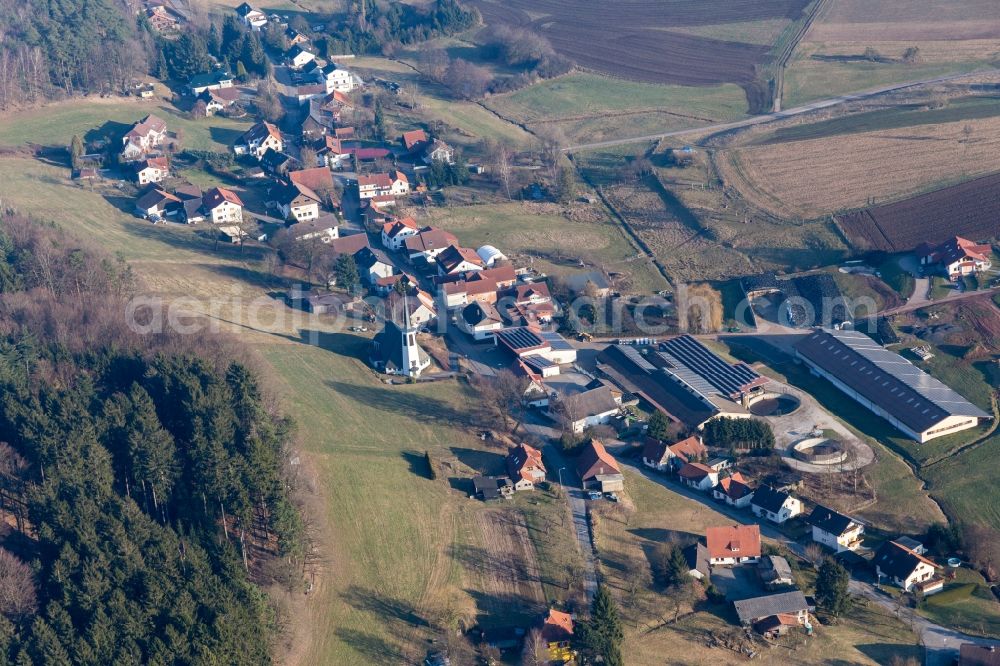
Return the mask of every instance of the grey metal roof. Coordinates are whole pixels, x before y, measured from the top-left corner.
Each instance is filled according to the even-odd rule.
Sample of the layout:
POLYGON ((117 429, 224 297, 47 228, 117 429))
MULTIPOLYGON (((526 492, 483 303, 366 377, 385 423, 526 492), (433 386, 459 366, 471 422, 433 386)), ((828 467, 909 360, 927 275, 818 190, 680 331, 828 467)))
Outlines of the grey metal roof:
POLYGON ((671 363, 672 371, 701 392, 708 394, 716 391, 727 397, 739 395, 751 387, 762 383, 766 380, 744 363, 729 364, 690 335, 682 335, 660 343, 660 355, 671 363))
POLYGON ((527 349, 545 346, 546 342, 537 331, 527 327, 513 327, 498 331, 496 334, 500 340, 513 349, 527 349))
POLYGON ((926 431, 948 416, 966 416, 980 418, 991 418, 989 414, 974 405, 955 391, 894 352, 885 349, 870 337, 858 331, 841 331, 817 330, 795 345, 799 355, 827 372, 916 432, 926 431))
POLYGON ((779 614, 784 613, 794 614, 809 609, 807 601, 801 591, 796 590, 767 596, 752 598, 734 602, 735 609, 740 619, 743 624, 750 624, 757 620, 779 614))

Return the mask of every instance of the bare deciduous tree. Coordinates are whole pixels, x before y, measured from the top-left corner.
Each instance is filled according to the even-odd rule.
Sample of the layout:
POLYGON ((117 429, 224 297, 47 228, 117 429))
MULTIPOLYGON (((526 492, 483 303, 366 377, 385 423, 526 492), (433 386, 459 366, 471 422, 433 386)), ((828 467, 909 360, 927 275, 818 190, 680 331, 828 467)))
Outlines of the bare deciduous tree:
POLYGON ((31 568, 7 550, 0 548, 0 613, 15 621, 33 613, 37 606, 36 590, 31 568))
POLYGON ((540 630, 536 628, 531 630, 525 638, 524 645, 521 656, 521 662, 522 666, 542 666, 548 663, 547 647, 541 634, 540 630))

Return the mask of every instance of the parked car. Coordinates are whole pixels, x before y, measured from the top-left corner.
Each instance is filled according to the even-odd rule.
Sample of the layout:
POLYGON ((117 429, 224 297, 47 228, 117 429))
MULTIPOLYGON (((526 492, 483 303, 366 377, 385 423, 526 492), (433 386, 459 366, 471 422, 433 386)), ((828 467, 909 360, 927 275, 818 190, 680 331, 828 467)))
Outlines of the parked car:
POLYGON ((610 501, 614 502, 618 502, 620 500, 615 492, 608 492, 610 493, 605 493, 605 497, 610 501))
POLYGON ((588 498, 591 500, 598 500, 602 498, 603 496, 601 492, 592 490, 588 492, 588 498))

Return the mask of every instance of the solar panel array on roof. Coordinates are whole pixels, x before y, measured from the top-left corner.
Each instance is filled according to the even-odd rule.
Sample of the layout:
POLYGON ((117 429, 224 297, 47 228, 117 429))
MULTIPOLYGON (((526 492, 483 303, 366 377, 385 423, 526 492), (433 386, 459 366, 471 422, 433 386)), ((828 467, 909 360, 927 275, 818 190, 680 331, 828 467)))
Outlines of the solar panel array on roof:
POLYGON ((557 364, 550 360, 540 355, 530 355, 522 358, 523 361, 532 368, 537 371, 541 371, 553 367, 557 367, 557 364))
POLYGON ((545 342, 535 331, 527 327, 517 327, 500 330, 495 334, 506 344, 514 349, 526 349, 544 346, 545 342))
POLYGON ((653 373, 657 367, 650 363, 640 352, 637 348, 624 345, 616 345, 615 348, 617 350, 640 369, 648 373, 653 373))
POLYGON ((573 349, 572 345, 561 335, 559 333, 552 331, 541 331, 537 334, 555 351, 565 351, 573 349))
POLYGON ((923 432, 948 416, 962 416, 989 418, 989 414, 978 408, 952 389, 897 354, 885 349, 867 335, 857 331, 824 331, 814 332, 795 346, 799 354, 821 368, 916 432, 923 432))
POLYGON ((666 341, 660 344, 662 353, 679 370, 674 372, 690 383, 685 374, 695 375, 725 396, 734 397, 765 381, 760 375, 743 363, 729 364, 712 352, 690 335, 683 335, 666 341), (688 373, 680 371, 682 366, 688 373))

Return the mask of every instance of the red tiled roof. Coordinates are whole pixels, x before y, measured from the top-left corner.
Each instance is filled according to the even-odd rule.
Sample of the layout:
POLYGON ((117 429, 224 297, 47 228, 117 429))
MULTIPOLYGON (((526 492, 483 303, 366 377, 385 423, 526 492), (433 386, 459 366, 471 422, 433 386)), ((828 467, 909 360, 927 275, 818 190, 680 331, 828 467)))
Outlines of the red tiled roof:
POLYGON ((599 475, 622 474, 616 462, 599 440, 593 439, 584 447, 577 460, 577 468, 582 480, 585 482, 599 475))
POLYGON ((362 175, 358 177, 358 187, 374 186, 378 188, 390 188, 393 182, 387 173, 380 173, 369 176, 362 175))
POLYGON ((714 470, 701 463, 685 463, 678 471, 678 475, 683 478, 693 480, 699 480, 716 473, 714 470))
POLYGON ((429 140, 424 130, 414 130, 402 133, 402 142, 406 150, 410 151, 429 140))
POLYGON ((541 631, 543 640, 547 643, 561 642, 568 640, 572 637, 574 628, 572 615, 555 609, 550 609, 543 622, 541 631))
POLYGON ((722 492, 734 500, 740 499, 748 495, 751 491, 748 481, 743 477, 741 473, 737 472, 730 476, 720 480, 719 485, 722 492))
POLYGON ((204 205, 208 210, 212 210, 225 201, 238 205, 242 207, 243 203, 237 194, 228 189, 216 187, 211 189, 206 192, 203 198, 204 205))
POLYGON ((707 454, 707 450, 698 436, 692 436, 668 446, 671 452, 685 462, 703 456, 707 454))
POLYGON ((289 171, 287 175, 291 182, 305 186, 312 190, 332 190, 334 183, 331 171, 326 167, 316 167, 293 171, 289 171))
POLYGON ((413 236, 408 237, 405 242, 407 249, 412 253, 425 252, 430 250, 441 249, 445 248, 457 242, 457 238, 451 233, 439 228, 431 227, 424 227, 420 233, 413 236))
POLYGON ((706 529, 706 543, 710 558, 714 559, 733 558, 760 557, 761 553, 761 543, 759 525, 739 525, 719 527, 710 527, 706 529))

